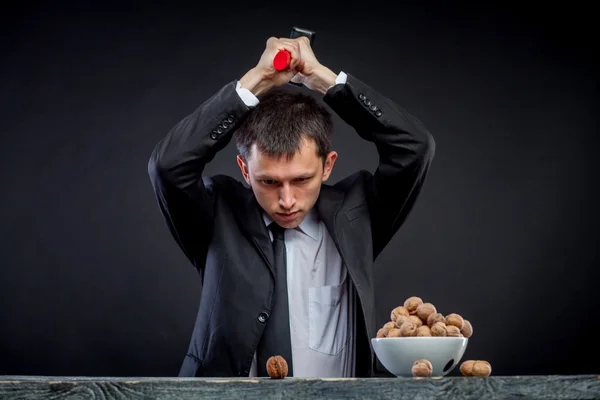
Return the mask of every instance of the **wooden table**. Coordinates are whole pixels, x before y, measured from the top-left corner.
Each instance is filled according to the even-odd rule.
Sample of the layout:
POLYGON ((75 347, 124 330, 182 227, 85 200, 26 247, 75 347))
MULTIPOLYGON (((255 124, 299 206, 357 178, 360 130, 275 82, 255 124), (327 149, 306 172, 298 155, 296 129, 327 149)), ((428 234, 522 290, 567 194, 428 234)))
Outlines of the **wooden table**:
POLYGON ((46 399, 50 398, 97 399, 213 399, 224 400, 257 399, 261 400, 276 399, 422 399, 600 399, 600 375, 575 375, 571 376, 494 376, 485 378, 477 377, 409 378, 312 379, 288 378, 283 380, 240 378, 172 378, 134 377, 129 378, 99 377, 0 376, 0 399, 46 399))

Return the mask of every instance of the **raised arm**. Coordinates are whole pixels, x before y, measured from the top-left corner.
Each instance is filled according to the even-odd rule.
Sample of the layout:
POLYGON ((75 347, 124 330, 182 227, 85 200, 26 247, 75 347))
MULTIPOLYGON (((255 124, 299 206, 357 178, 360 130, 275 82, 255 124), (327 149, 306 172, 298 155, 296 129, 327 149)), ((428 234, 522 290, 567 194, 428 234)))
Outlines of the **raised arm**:
POLYGON ((371 221, 373 241, 373 256, 376 258, 405 221, 420 193, 435 153, 435 142, 432 136, 420 121, 389 99, 348 73, 345 85, 335 85, 327 93, 323 100, 347 123, 353 127, 362 138, 375 144, 379 155, 379 164, 374 174, 362 171, 371 221))
POLYGON ((193 112, 176 124, 156 146, 150 157, 148 164, 148 171, 161 212, 172 235, 189 260, 198 268, 202 268, 212 233, 213 223, 213 200, 218 190, 211 178, 203 176, 204 168, 230 141, 236 126, 241 122, 249 109, 236 92, 236 82, 230 82, 193 112))
POLYGON ((241 124, 258 96, 273 87, 287 83, 294 75, 300 58, 297 42, 289 39, 270 38, 257 65, 246 73, 239 81, 232 81, 203 103, 192 113, 179 121, 155 147, 148 162, 148 172, 162 214, 172 235, 188 259, 200 270, 204 267, 207 249, 212 236, 214 200, 220 189, 213 179, 203 175, 205 166, 229 143, 237 126, 241 124), (292 56, 289 70, 276 72, 272 64, 273 57, 280 49, 287 49, 292 56))
POLYGON ((412 209, 423 185, 435 152, 435 143, 432 136, 420 121, 392 101, 369 86, 347 73, 336 74, 317 60, 311 48, 309 40, 302 40, 300 48, 303 60, 299 67, 300 73, 293 79, 313 90, 324 94, 323 100, 349 125, 353 127, 362 138, 375 144, 379 155, 379 165, 374 174, 361 170, 370 214, 373 242, 373 255, 375 259, 404 222, 412 209))

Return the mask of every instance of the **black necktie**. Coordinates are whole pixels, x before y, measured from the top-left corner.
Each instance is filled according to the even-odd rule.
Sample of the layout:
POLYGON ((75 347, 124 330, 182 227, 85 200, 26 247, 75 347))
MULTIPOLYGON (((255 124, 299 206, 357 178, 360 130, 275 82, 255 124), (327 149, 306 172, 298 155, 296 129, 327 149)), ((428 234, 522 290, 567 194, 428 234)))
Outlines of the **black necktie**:
POLYGON ((262 337, 257 350, 257 367, 259 376, 268 376, 266 369, 266 363, 269 357, 279 355, 285 359, 288 365, 288 376, 293 376, 289 310, 287 290, 286 251, 284 236, 284 229, 274 222, 269 225, 269 229, 273 232, 273 247, 275 258, 275 289, 273 299, 273 306, 262 337))

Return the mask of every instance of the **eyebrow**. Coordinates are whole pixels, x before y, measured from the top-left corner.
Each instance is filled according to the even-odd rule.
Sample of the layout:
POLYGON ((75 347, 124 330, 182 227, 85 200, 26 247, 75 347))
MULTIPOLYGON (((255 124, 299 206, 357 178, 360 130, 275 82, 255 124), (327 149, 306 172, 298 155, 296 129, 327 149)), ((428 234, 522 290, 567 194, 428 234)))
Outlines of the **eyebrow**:
MULTIPOLYGON (((256 177, 257 180, 272 180, 279 181, 279 180, 269 176, 265 174, 257 174, 256 177)), ((309 178, 313 176, 314 174, 315 173, 307 172, 302 174, 301 174, 291 179, 294 179, 309 178)))

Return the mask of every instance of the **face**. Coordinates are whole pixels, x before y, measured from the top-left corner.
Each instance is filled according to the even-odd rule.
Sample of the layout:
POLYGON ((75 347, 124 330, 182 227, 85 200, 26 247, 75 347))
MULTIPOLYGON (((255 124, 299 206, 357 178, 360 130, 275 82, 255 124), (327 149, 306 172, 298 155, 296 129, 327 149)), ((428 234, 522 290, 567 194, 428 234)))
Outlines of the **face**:
POLYGON ((237 160, 245 180, 251 187, 259 204, 272 219, 284 228, 296 228, 316 202, 320 192, 321 184, 328 179, 337 156, 337 152, 330 152, 323 163, 322 158, 318 156, 316 144, 313 140, 305 138, 299 150, 292 159, 288 161, 285 156, 279 159, 262 154, 254 145, 251 150, 251 155, 246 163, 239 155, 237 160))

